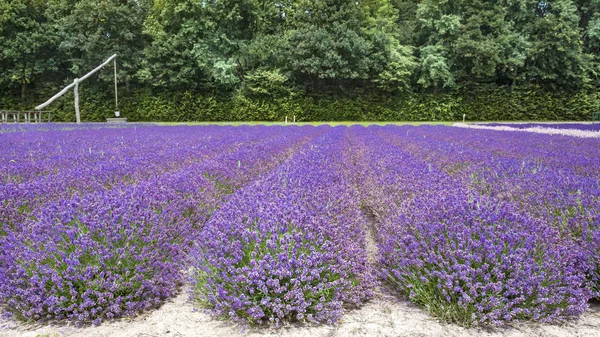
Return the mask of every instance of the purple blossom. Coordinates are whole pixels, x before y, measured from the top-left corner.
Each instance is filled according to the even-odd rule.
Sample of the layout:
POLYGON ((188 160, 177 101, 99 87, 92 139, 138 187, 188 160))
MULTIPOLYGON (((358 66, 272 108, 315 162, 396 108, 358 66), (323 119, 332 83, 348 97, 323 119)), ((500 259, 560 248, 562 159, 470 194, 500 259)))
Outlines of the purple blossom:
POLYGON ((215 315, 245 323, 269 323, 278 326, 285 321, 303 321, 332 323, 338 320, 344 312, 344 303, 358 305, 372 296, 373 276, 367 261, 364 232, 366 224, 358 203, 358 196, 349 176, 355 174, 348 165, 347 151, 344 140, 349 130, 336 128, 312 142, 271 173, 240 190, 211 217, 200 237, 192 254, 195 270, 192 277, 195 298, 202 304, 212 309, 215 315))

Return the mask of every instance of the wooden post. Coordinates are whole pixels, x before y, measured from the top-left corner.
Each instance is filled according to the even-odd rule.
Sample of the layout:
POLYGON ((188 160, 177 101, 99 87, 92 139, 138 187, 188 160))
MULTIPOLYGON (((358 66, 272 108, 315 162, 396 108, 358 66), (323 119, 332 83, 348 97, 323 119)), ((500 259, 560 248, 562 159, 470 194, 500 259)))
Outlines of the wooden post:
POLYGON ((75 78, 74 83, 75 83, 74 90, 74 101, 76 116, 76 120, 77 124, 81 124, 80 112, 79 107, 79 94, 78 90, 79 84, 79 79, 77 78, 75 78))

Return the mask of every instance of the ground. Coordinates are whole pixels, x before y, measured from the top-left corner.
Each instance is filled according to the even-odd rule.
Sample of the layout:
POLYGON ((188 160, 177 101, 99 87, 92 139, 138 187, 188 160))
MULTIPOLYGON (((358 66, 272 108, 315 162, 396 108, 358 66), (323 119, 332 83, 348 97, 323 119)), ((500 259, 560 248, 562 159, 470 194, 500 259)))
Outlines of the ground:
POLYGON ((357 336, 424 337, 486 336, 519 337, 531 336, 558 337, 569 337, 600 336, 600 305, 595 304, 577 321, 568 322, 563 325, 549 325, 533 323, 514 324, 508 327, 489 329, 475 328, 467 329, 451 324, 441 323, 413 304, 380 290, 373 299, 361 308, 348 311, 341 322, 334 325, 310 326, 289 326, 278 329, 272 328, 248 328, 244 330, 241 326, 211 318, 207 313, 195 310, 185 291, 156 310, 133 318, 106 322, 97 327, 92 326, 83 328, 61 325, 17 325, 13 322, 0 322, 0 336, 5 337, 77 336, 120 337, 132 337, 185 336, 212 337, 242 335, 250 337, 267 336, 298 337, 304 336, 325 337, 357 336))

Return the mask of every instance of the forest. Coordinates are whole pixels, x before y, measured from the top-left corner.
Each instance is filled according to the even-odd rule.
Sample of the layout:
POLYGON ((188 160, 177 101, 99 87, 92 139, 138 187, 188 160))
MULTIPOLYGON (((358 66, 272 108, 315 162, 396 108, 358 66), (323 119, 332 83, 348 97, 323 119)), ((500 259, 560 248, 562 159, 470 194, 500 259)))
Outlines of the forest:
MULTIPOLYGON (((119 109, 132 121, 172 121, 281 120, 286 116, 297 116, 299 120, 460 120, 464 114, 471 120, 587 120, 592 112, 599 110, 600 0, 277 0, 12 0, 0 2, 0 109, 31 109, 114 54, 118 54, 119 109)), ((87 121, 102 121, 114 112, 113 69, 106 69, 81 85, 83 118, 87 121)), ((47 108, 54 111, 57 122, 74 120, 73 96, 66 96, 47 108)))

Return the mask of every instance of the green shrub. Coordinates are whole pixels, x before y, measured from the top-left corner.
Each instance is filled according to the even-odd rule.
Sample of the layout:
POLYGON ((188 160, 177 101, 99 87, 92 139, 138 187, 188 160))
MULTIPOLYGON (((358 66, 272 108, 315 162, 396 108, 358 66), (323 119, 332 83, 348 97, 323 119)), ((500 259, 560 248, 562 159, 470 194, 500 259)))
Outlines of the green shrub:
MULTIPOLYGON (((407 93, 395 95, 381 93, 347 92, 343 94, 309 95, 304 93, 278 90, 276 94, 266 95, 262 89, 240 90, 233 93, 157 92, 144 89, 121 94, 119 110, 130 121, 171 121, 175 122, 198 121, 283 121, 286 116, 291 120, 295 115, 297 121, 461 121, 464 113, 468 121, 551 120, 590 120, 592 111, 598 110, 600 97, 596 92, 579 92, 549 91, 530 86, 512 88, 491 86, 483 86, 442 92, 407 93)), ((100 122, 114 115, 114 98, 109 92, 82 86, 80 95, 82 120, 100 122)), ((49 107, 53 112, 53 121, 75 121, 72 93, 68 93, 49 107)), ((31 109, 42 100, 39 93, 28 103, 8 95, 3 95, 0 104, 1 109, 31 109)), ((265 74, 261 73, 255 76, 262 78, 265 74)), ((281 83, 270 84, 274 87, 281 83)))

